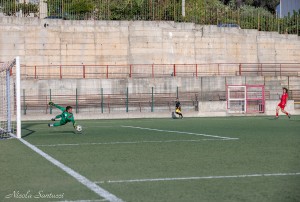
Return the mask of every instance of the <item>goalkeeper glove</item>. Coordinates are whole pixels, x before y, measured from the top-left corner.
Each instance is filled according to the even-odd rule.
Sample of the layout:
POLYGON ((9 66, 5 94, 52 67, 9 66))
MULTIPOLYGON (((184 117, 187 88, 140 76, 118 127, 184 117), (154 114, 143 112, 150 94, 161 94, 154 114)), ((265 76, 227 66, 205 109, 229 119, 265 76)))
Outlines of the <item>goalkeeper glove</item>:
POLYGON ((51 121, 55 121, 55 118, 52 118, 51 121))
POLYGON ((77 123, 76 125, 76 121, 73 125, 73 126, 76 130, 77 123))
POLYGON ((50 106, 53 106, 54 104, 51 100, 49 103, 50 106))

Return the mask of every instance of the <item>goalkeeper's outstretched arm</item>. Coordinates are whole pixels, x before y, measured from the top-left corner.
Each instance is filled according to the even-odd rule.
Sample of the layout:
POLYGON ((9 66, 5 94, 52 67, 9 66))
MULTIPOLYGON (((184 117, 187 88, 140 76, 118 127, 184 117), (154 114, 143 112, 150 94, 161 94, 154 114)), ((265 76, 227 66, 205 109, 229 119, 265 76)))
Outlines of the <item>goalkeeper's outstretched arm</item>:
POLYGON ((73 123, 73 127, 76 128, 77 125, 73 117, 72 116, 71 122, 73 123))
POLYGON ((67 109, 56 104, 51 101, 49 103, 50 106, 53 106, 61 110, 61 111, 65 111, 67 109))

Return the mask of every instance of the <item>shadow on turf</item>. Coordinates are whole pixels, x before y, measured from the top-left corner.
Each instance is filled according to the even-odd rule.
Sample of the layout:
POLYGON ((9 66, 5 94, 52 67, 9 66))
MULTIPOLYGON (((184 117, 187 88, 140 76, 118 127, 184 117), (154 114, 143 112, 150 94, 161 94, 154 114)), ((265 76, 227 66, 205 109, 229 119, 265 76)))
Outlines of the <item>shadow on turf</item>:
POLYGON ((172 112, 171 115, 173 119, 180 119, 180 118, 176 116, 175 112, 172 112))
MULTIPOLYGON (((29 123, 27 124, 25 125, 27 126, 23 126, 22 129, 23 130, 28 131, 28 132, 24 134, 24 133, 23 131, 22 138, 25 138, 35 133, 36 131, 28 128, 39 125, 43 125, 44 127, 45 123, 29 123)), ((49 133, 59 133, 72 134, 76 134, 76 132, 72 131, 52 131, 49 133)))
POLYGON ((76 132, 72 131, 68 130, 70 131, 52 131, 49 133, 58 133, 71 134, 76 134, 76 132))
POLYGON ((30 127, 38 125, 44 125, 44 123, 27 123, 26 125, 22 127, 22 130, 25 130, 29 132, 24 135, 22 135, 22 138, 24 138, 31 135, 32 134, 36 132, 37 131, 29 129, 30 127))
POLYGON ((296 121, 300 121, 296 119, 295 118, 294 120, 292 116, 290 119, 286 117, 279 118, 271 117, 267 117, 264 119, 276 121, 279 120, 283 120, 296 121))

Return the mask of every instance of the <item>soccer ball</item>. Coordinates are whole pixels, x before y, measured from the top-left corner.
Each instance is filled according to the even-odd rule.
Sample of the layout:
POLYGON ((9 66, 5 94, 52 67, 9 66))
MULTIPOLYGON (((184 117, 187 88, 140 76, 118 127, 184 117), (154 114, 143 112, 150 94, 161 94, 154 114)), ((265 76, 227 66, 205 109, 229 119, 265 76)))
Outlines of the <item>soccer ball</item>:
POLYGON ((81 125, 77 125, 76 128, 77 131, 80 132, 82 131, 82 126, 81 125))

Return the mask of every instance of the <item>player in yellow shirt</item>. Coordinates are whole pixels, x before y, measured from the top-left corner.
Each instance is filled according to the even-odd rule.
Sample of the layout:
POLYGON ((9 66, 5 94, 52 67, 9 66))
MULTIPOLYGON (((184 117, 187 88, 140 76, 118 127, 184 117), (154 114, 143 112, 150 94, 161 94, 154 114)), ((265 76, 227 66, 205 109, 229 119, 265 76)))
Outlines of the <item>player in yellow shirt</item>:
POLYGON ((175 113, 178 114, 181 119, 183 118, 183 116, 181 112, 181 104, 178 98, 176 99, 175 108, 175 113))

